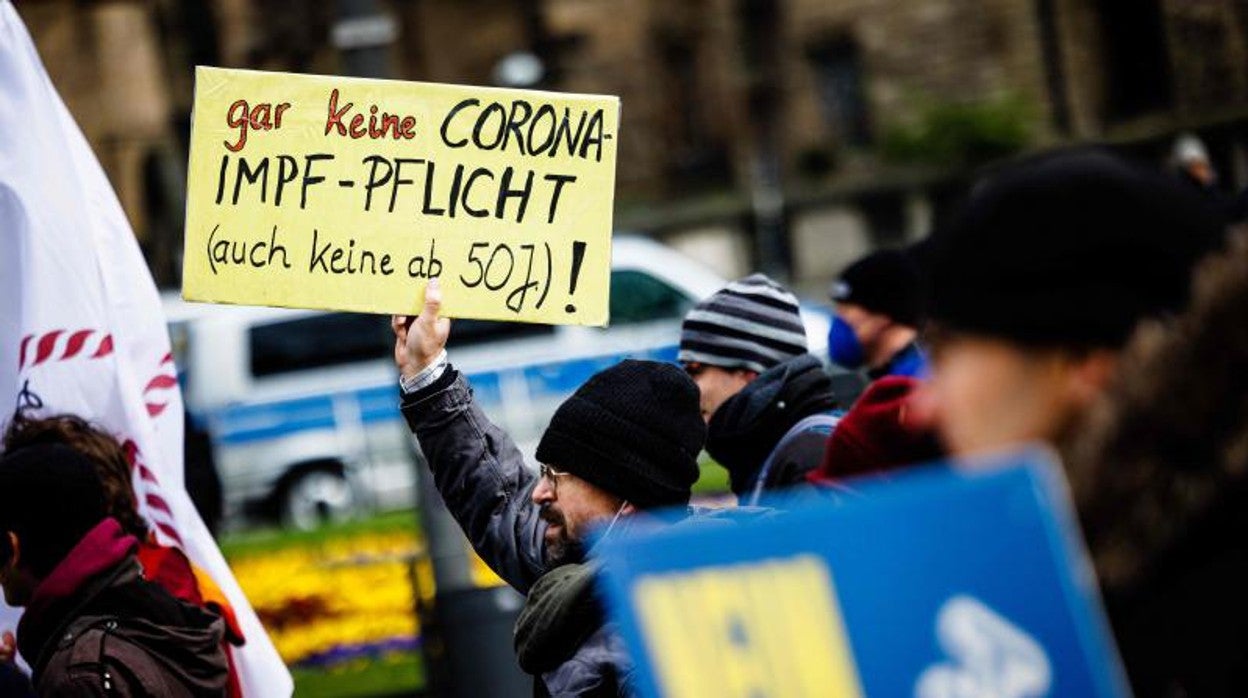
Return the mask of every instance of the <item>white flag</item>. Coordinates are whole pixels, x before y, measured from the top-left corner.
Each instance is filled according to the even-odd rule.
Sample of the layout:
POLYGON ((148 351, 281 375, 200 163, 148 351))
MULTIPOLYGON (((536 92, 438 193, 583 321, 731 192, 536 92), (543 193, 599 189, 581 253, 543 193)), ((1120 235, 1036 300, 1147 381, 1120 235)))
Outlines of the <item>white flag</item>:
MULTIPOLYGON (((93 153, 47 76, 26 29, 9 0, 0 0, 0 402, 0 422, 6 422, 17 404, 43 404, 39 414, 74 413, 93 421, 128 443, 136 457, 135 489, 140 508, 161 544, 179 547, 218 584, 232 605, 246 640, 244 647, 232 649, 245 696, 289 696, 293 689, 291 677, 186 493, 183 482, 183 409, 159 296, 122 209, 93 153)), ((17 611, 0 610, 0 631, 15 628, 17 611)))

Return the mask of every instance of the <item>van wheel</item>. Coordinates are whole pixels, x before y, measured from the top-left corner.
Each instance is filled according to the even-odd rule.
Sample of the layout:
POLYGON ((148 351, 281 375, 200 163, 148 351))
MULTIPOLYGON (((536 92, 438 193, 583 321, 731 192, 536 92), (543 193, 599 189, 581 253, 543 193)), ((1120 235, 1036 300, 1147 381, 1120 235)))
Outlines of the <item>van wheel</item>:
POLYGON ((341 474, 325 470, 311 470, 298 475, 285 487, 282 499, 282 521, 285 526, 303 530, 311 530, 325 523, 345 521, 355 516, 357 505, 355 494, 346 478, 341 474))

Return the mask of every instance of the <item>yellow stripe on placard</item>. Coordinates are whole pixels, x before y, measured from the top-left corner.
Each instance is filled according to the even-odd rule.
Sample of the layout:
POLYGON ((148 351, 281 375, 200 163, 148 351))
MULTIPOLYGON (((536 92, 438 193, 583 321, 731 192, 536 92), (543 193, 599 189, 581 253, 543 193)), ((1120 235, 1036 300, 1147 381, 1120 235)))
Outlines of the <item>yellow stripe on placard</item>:
POLYGON ((785 559, 644 576, 633 587, 633 598, 640 617, 642 636, 655 669, 661 695, 675 698, 715 696, 749 698, 767 697, 856 698, 862 694, 830 572, 822 559, 810 554, 785 559))
POLYGON ((403 314, 419 312, 422 290, 430 277, 439 277, 443 290, 443 311, 447 316, 550 323, 602 325, 607 323, 614 181, 620 101, 614 97, 198 67, 196 74, 188 179, 183 281, 183 297, 201 301, 403 314))

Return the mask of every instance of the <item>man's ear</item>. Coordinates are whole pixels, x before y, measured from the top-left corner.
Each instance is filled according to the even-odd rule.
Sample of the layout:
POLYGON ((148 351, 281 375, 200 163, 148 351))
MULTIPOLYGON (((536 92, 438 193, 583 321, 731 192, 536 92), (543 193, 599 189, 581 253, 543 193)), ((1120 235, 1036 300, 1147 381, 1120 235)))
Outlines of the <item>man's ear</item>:
POLYGON ((1111 386, 1118 372, 1120 353, 1110 349, 1096 349, 1071 359, 1067 376, 1067 390, 1069 396, 1075 404, 1086 406, 1090 405, 1100 398, 1111 386))

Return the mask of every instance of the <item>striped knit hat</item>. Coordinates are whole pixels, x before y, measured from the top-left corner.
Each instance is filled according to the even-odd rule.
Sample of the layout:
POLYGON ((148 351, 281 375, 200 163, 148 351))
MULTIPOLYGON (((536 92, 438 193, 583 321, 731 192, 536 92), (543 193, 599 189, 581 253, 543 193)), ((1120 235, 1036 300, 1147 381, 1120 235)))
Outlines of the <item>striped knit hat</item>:
POLYGON ((678 360, 682 363, 698 363, 730 369, 747 369, 760 373, 784 361, 806 353, 807 349, 805 329, 799 310, 798 300, 792 293, 765 275, 754 274, 729 284, 690 310, 683 320, 678 360))

